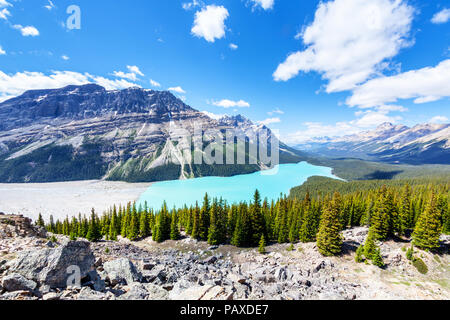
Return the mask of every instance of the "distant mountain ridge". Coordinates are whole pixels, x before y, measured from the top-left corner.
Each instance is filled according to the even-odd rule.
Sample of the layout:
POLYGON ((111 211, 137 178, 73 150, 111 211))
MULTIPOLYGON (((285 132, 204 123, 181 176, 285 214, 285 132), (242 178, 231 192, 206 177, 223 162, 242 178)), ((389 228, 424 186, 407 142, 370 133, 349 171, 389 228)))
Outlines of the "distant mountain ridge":
POLYGON ((340 157, 353 157, 368 160, 380 161, 394 163, 417 164, 450 164, 450 124, 437 124, 427 123, 417 125, 411 128, 403 125, 395 125, 391 123, 384 123, 374 130, 365 132, 358 134, 333 138, 328 137, 315 139, 309 142, 297 145, 297 149, 309 152, 318 155, 337 158, 340 157))
MULTIPOLYGON (((205 130, 212 129, 224 131, 229 129, 244 133, 255 132, 267 128, 253 123, 243 116, 227 117, 215 120, 187 105, 168 91, 159 91, 137 88, 109 91, 95 84, 79 86, 69 86, 60 89, 38 90, 27 91, 21 96, 0 103, 0 182, 41 182, 96 179, 105 179, 136 182, 147 182, 215 175, 223 176, 254 172, 267 167, 256 158, 256 164, 234 165, 200 165, 186 162, 182 155, 182 136, 177 136, 177 131, 193 134, 195 125, 200 126, 205 130)), ((302 153, 281 143, 280 163, 290 163, 302 161, 306 156, 302 153)))

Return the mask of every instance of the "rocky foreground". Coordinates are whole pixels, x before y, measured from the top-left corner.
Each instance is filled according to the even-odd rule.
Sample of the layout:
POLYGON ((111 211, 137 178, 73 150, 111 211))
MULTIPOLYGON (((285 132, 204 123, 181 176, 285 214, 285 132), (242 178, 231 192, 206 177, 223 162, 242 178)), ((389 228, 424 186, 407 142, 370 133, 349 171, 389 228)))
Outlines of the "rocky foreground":
POLYGON ((48 240, 45 230, 37 228, 31 224, 31 220, 18 216, 0 215, 0 300, 245 300, 249 300, 359 299, 450 299, 450 257, 449 253, 450 237, 442 237, 443 248, 438 255, 417 250, 415 254, 424 261, 428 269, 426 274, 420 273, 406 258, 405 248, 410 247, 408 242, 386 242, 380 247, 386 264, 386 269, 354 262, 354 251, 367 237, 367 228, 357 228, 343 232, 345 240, 343 256, 326 259, 319 254, 314 244, 296 244, 293 249, 288 245, 274 245, 267 248, 268 254, 262 255, 253 249, 238 249, 230 246, 210 247, 205 243, 195 241, 189 238, 176 242, 155 243, 149 239, 132 243, 128 241, 91 243, 83 240, 73 241, 63 237, 54 238, 54 242, 48 240))

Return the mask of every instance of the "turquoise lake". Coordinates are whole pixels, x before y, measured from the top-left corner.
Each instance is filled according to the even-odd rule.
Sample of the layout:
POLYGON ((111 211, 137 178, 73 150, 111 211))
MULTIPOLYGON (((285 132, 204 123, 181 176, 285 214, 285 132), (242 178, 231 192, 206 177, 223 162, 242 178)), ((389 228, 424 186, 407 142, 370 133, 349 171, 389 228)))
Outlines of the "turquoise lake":
POLYGON ((231 177, 206 177, 187 180, 179 180, 160 182, 152 184, 141 196, 137 204, 145 205, 145 200, 150 208, 158 209, 162 207, 165 200, 169 209, 175 207, 180 208, 187 204, 188 207, 195 204, 197 200, 200 206, 203 198, 206 192, 212 198, 219 198, 221 197, 229 203, 247 202, 251 200, 256 189, 260 191, 262 199, 267 197, 269 201, 278 199, 281 193, 288 195, 291 188, 302 185, 310 176, 321 176, 337 178, 332 173, 332 168, 316 166, 304 162, 296 164, 282 164, 270 170, 262 171, 251 174, 240 175, 231 177))

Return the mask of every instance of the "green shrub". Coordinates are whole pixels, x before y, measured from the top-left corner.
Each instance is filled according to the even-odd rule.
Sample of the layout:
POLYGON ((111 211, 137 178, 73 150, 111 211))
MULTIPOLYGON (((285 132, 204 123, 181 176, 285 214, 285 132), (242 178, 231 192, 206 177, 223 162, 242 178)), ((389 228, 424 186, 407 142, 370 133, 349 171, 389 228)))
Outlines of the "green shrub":
POLYGON ((413 262, 414 267, 422 274, 427 274, 428 272, 428 268, 427 266, 423 260, 419 258, 415 258, 413 262))
POLYGON ((406 258, 410 261, 413 261, 414 259, 414 248, 412 245, 411 248, 408 249, 406 254, 406 258))

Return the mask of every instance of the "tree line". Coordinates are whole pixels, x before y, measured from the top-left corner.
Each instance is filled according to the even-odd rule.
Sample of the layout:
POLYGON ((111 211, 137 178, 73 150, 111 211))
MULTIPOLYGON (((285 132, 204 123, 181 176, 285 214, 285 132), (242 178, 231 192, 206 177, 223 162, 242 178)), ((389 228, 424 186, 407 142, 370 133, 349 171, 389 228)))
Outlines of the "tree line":
POLYGON ((52 216, 46 227, 50 232, 67 235, 74 239, 81 237, 91 241, 108 240, 117 240, 120 235, 133 241, 149 237, 158 242, 180 239, 182 232, 198 241, 206 241, 212 245, 230 244, 239 247, 259 247, 263 253, 266 243, 278 243, 317 242, 318 249, 324 255, 328 256, 340 254, 342 250, 342 239, 340 233, 344 229, 357 226, 370 226, 368 241, 357 253, 357 259, 370 260, 375 264, 381 265, 378 249, 376 243, 392 237, 412 236, 414 245, 423 249, 433 250, 439 248, 439 238, 442 233, 450 233, 449 184, 405 186, 382 186, 375 190, 365 190, 350 192, 346 194, 320 195, 313 197, 308 193, 302 198, 281 196, 277 201, 261 200, 260 192, 256 191, 251 201, 231 205, 221 199, 212 199, 206 194, 201 204, 177 209, 169 209, 165 203, 157 212, 145 205, 138 205, 129 202, 126 206, 113 206, 100 217, 92 210, 90 217, 81 216, 54 222, 52 216))

